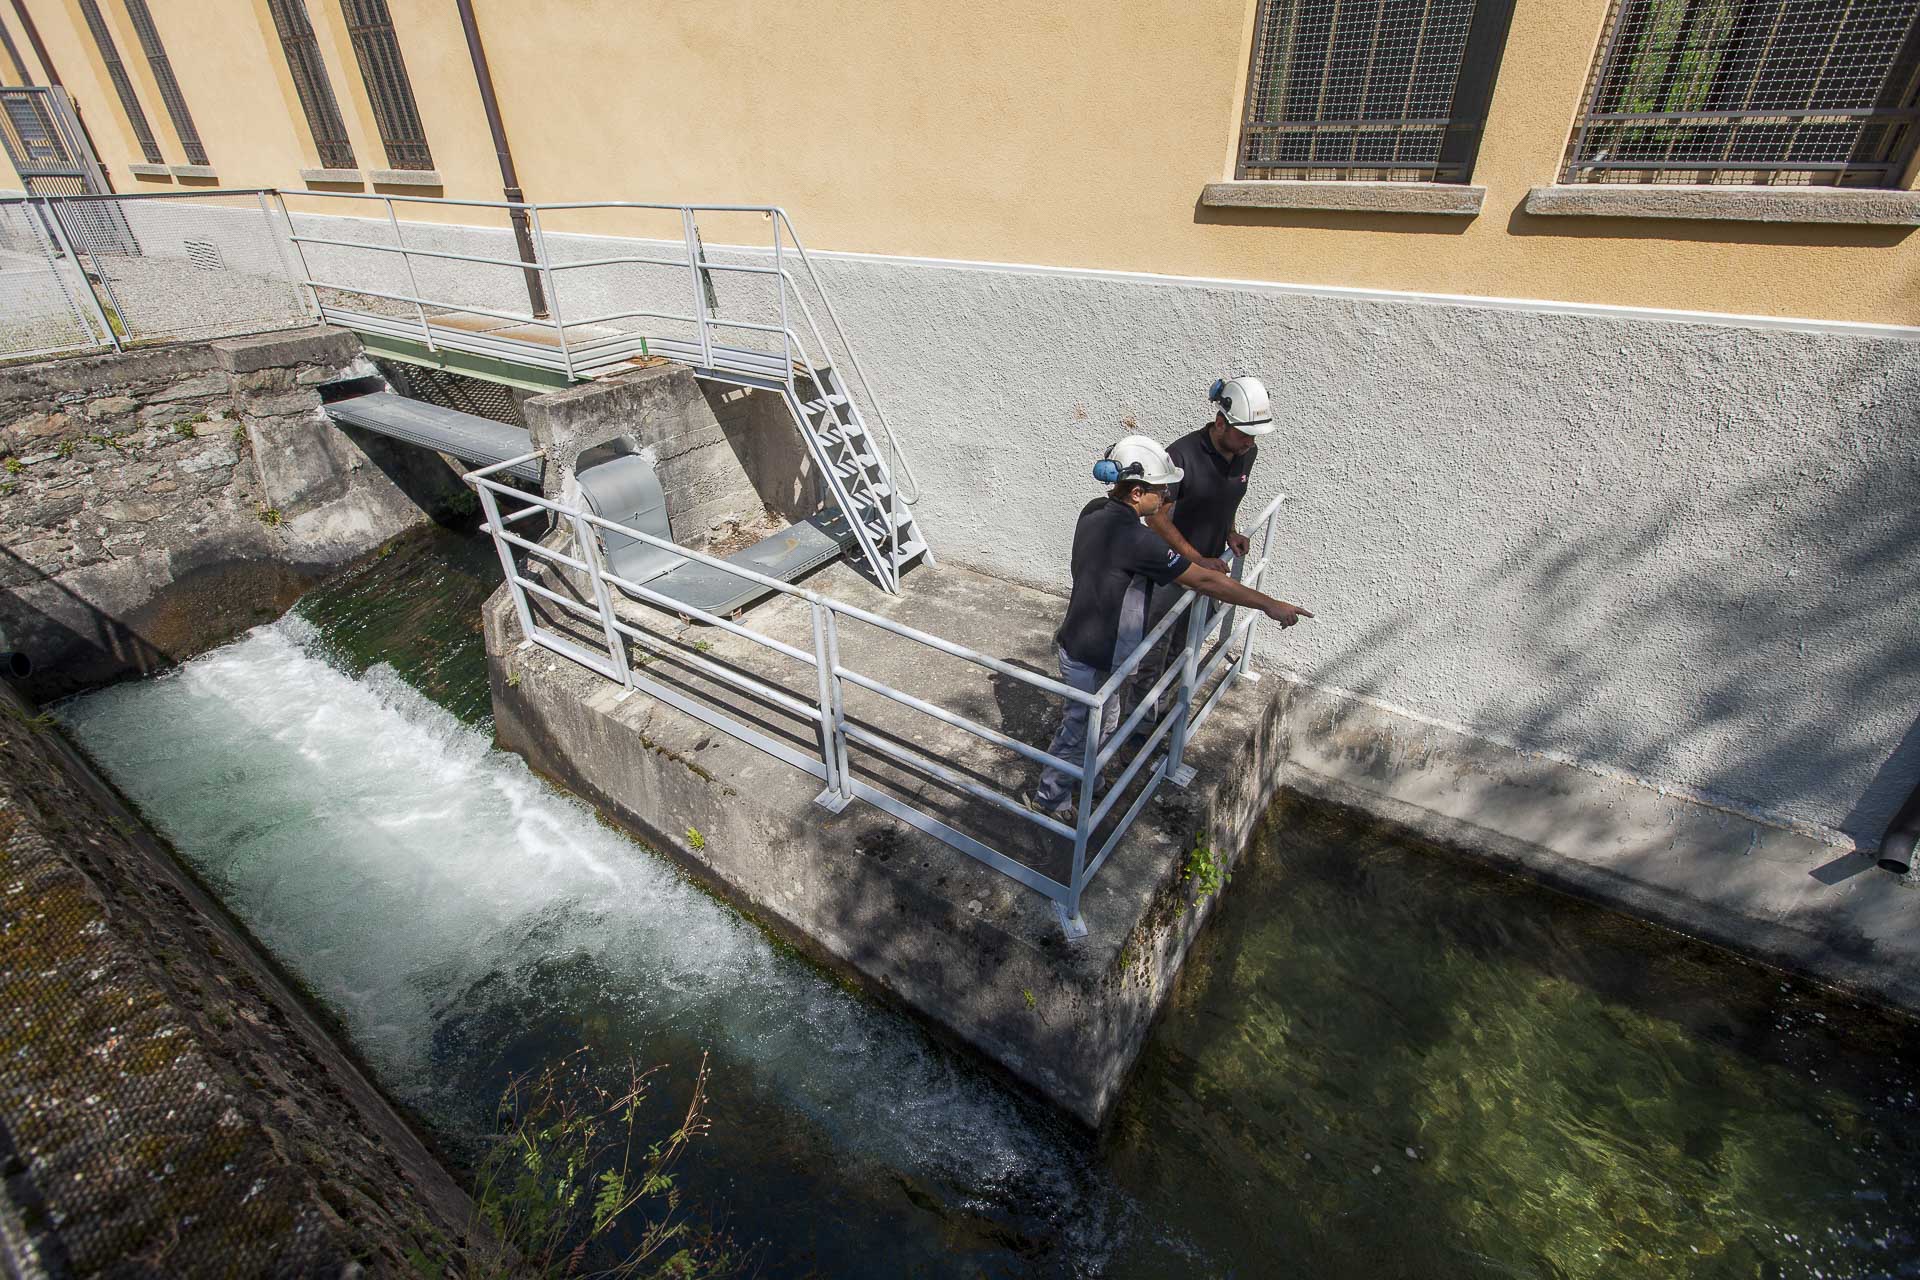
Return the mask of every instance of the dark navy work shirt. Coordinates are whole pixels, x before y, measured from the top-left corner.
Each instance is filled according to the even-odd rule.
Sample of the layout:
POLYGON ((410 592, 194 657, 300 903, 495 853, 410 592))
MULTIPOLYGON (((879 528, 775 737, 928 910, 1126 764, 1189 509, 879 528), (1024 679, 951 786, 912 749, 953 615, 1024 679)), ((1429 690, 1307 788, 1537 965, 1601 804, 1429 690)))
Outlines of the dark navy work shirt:
POLYGON ((1109 497, 1095 500, 1084 508, 1076 524, 1071 563, 1073 586, 1065 620, 1056 634, 1057 643, 1076 661, 1105 670, 1124 660, 1144 635, 1151 586, 1174 582, 1190 564, 1143 524, 1133 509, 1109 497))
POLYGON ((1210 439, 1209 428, 1204 427, 1176 440, 1167 450, 1176 465, 1184 469, 1183 479, 1171 489, 1174 500, 1173 524, 1199 554, 1206 557, 1223 557, 1228 535, 1234 529, 1238 508, 1247 491, 1249 473, 1259 450, 1256 444, 1231 461, 1215 449, 1210 439))

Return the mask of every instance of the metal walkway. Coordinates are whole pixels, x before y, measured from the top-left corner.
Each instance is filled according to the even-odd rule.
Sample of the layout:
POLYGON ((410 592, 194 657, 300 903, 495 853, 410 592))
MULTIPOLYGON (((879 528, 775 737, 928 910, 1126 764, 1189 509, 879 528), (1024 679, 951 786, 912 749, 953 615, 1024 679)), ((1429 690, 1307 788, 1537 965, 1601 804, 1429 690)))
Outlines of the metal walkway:
MULTIPOLYGON (((326 403, 324 410, 334 422, 440 452, 482 467, 522 458, 532 450, 531 437, 524 429, 386 392, 378 392, 326 403)), ((543 467, 538 460, 519 462, 505 469, 505 473, 538 485, 543 467)))
MULTIPOLYGON (((286 215, 303 277, 322 319, 352 330, 477 355, 580 379, 603 376, 655 356, 684 362, 703 380, 779 392, 861 557, 887 592, 898 593, 901 573, 915 561, 933 559, 912 509, 920 489, 826 291, 784 211, 775 206, 677 205, 616 201, 534 204, 304 191, 301 201, 375 201, 386 218, 355 221, 390 228, 391 242, 305 233, 286 215), (447 250, 444 236, 417 222, 409 244, 394 203, 433 205, 449 223, 468 210, 496 210, 527 223, 534 262, 447 250), (600 219, 671 215, 679 233, 673 242, 627 235, 616 243, 659 251, 554 258, 542 215, 600 219), (716 260, 700 240, 699 215, 758 215, 772 227, 769 245, 730 248, 728 261, 716 260), (498 301, 477 282, 503 269, 537 278, 551 313, 529 314, 472 301, 479 294, 498 301), (611 310, 580 316, 564 315, 555 278, 566 275, 569 294, 621 299, 611 310), (727 283, 727 315, 721 316, 718 281, 727 283), (819 303, 829 328, 818 325, 810 297, 819 303), (369 267, 369 261, 401 267, 399 275, 369 267), (436 297, 423 294, 422 275, 435 281, 436 297)), ((594 250, 609 237, 596 229, 594 250)))

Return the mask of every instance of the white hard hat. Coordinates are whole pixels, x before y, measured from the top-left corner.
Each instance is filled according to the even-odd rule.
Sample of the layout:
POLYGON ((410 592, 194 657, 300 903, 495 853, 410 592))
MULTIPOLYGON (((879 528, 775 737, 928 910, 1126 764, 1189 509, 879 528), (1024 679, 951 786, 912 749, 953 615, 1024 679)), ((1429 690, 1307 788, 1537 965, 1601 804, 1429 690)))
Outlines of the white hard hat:
POLYGON ((1237 377, 1227 380, 1216 379, 1209 390, 1209 399, 1220 406, 1228 424, 1248 435, 1264 435, 1274 430, 1269 395, 1262 382, 1254 377, 1237 377))
POLYGON ((1111 485, 1126 480, 1136 480, 1151 485, 1165 485, 1179 482, 1183 477, 1183 470, 1175 465, 1164 448, 1149 437, 1137 435, 1123 438, 1108 449, 1103 460, 1094 467, 1095 478, 1111 485))

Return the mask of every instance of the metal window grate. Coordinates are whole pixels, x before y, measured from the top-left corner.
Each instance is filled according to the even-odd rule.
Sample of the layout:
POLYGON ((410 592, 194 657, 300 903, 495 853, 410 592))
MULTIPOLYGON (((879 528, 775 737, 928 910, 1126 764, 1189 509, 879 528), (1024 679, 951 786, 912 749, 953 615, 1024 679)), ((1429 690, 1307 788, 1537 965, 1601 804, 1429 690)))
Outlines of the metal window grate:
POLYGON ((1616 0, 1567 156, 1564 181, 1897 186, 1914 148, 1920 93, 1920 0, 1616 0))
POLYGON ((110 79, 147 163, 158 164, 163 163, 163 157, 152 130, 117 51, 117 47, 96 0, 78 0, 83 15, 97 46, 110 79))
POLYGON ((209 162, 145 0, 123 0, 127 13, 148 60, 163 101, 190 165, 207 166, 209 162))
POLYGON ((386 1, 387 0, 342 0, 352 41, 390 165, 393 169, 428 170, 434 166, 386 1))
POLYGON ((328 78, 323 57, 304 0, 269 0, 269 6, 290 72, 323 168, 352 169, 357 167, 351 143, 328 78))
POLYGON ((1294 178, 1464 181, 1471 157, 1454 135, 1479 127, 1475 110, 1456 101, 1479 10, 1499 10, 1496 25, 1504 38, 1505 5, 1477 5, 1474 0, 1262 0, 1257 20, 1237 174, 1241 179, 1294 178))

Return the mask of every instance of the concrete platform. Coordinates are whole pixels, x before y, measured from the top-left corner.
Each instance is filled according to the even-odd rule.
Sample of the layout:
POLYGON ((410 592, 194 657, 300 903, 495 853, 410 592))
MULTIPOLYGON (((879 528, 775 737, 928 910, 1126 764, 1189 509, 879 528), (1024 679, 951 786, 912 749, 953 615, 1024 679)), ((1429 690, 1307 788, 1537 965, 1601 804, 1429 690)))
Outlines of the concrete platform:
MULTIPOLYGON (((835 815, 815 804, 819 780, 642 692, 621 700, 621 687, 523 639, 504 587, 487 605, 486 636, 499 741, 651 844, 670 852, 745 908, 817 955, 972 1047, 1088 1125, 1102 1124, 1193 939, 1218 898, 1199 899, 1183 873, 1187 852, 1203 839, 1226 862, 1237 856, 1272 794, 1278 718, 1266 685, 1241 684, 1188 749, 1199 776, 1187 790, 1163 786, 1089 888, 1082 905, 1090 936, 1066 942, 1047 898, 863 801, 835 815)), ((1065 604, 1057 597, 953 567, 916 569, 899 598, 886 595, 846 564, 831 565, 804 584, 812 589, 1045 674, 1054 674, 1052 635, 1065 604)), ((770 700, 754 701, 695 669, 688 653, 752 675, 811 705, 813 668, 730 635, 624 601, 622 612, 663 635, 657 652, 629 647, 640 673, 706 705, 724 709, 795 752, 818 755, 813 724, 770 700)), ((1045 746, 1057 708, 1040 690, 858 622, 841 623, 841 664, 1023 740, 1045 746)), ((850 765, 863 782, 914 804, 1044 874, 1065 879, 1071 845, 978 799, 853 746, 850 765)), ((1038 772, 1020 756, 868 692, 848 687, 849 718, 1004 792, 1017 794, 1038 772)), ((811 652, 811 611, 788 596, 752 608, 743 622, 811 652)), ((599 633, 551 606, 537 620, 589 645, 599 633)))

